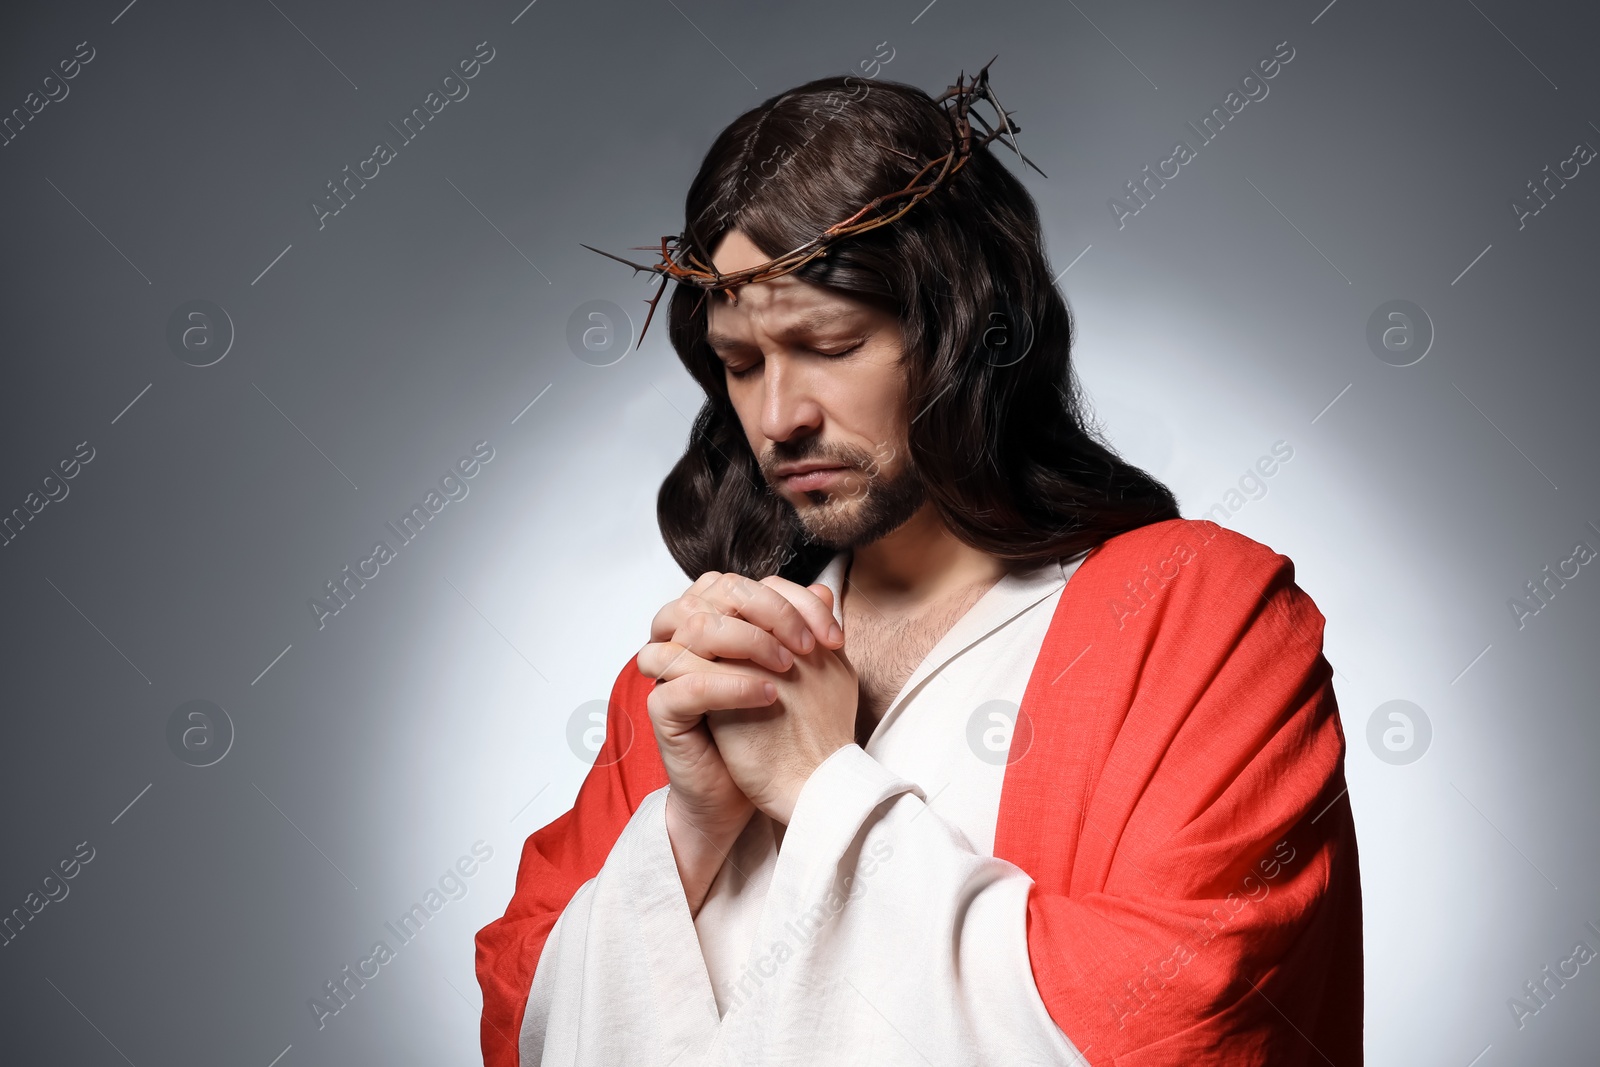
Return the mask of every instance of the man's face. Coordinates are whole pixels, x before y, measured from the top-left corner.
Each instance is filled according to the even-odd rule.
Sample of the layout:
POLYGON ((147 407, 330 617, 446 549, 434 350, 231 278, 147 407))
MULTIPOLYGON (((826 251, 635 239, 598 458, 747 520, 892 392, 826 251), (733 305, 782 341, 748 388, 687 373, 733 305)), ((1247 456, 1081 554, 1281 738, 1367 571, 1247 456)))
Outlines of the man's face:
MULTIPOLYGON (((709 297, 709 341, 722 362, 729 395, 768 486, 790 504, 812 539, 838 550, 868 544, 901 526, 922 505, 926 494, 909 470, 906 446, 906 397, 899 323, 894 314, 788 275, 738 287, 736 306, 720 291, 709 297)), ((770 259, 736 229, 728 233, 713 254, 713 266, 723 274, 754 267, 770 259)))

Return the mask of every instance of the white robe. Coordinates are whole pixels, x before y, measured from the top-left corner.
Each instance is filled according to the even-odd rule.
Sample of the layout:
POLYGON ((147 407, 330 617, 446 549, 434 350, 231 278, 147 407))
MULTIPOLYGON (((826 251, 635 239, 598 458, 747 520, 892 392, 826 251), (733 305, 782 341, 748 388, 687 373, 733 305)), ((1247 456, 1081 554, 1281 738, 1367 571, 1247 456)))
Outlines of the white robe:
MULTIPOLYGON (((1049 1016, 1032 978, 1026 939, 1026 903, 1032 878, 992 851, 1012 724, 1062 590, 1082 557, 1013 571, 995 584, 940 639, 891 703, 865 746, 847 745, 825 760, 803 786, 787 829, 757 810, 720 870, 697 917, 691 918, 665 827, 665 786, 644 797, 597 875, 577 890, 548 936, 533 978, 520 1038, 520 1067, 860 1064, 882 1065, 1083 1064, 1084 1058, 1049 1016)), ((833 590, 836 618, 848 554, 840 553, 817 578, 833 590)))

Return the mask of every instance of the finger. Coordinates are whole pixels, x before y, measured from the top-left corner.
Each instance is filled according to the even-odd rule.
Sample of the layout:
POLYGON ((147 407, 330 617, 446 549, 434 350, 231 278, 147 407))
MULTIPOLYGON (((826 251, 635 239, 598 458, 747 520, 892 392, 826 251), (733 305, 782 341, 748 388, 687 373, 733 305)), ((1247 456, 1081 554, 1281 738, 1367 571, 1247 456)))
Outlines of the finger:
POLYGON ((815 590, 827 590, 820 583, 808 588, 774 575, 757 581, 731 572, 705 572, 682 596, 662 608, 652 620, 651 640, 668 641, 690 615, 698 611, 711 611, 726 615, 738 615, 772 633, 786 647, 798 654, 808 654, 818 641, 835 649, 843 645, 843 635, 833 618, 831 590, 825 602, 815 590))
POLYGON ((671 641, 694 651, 696 655, 708 659, 744 659, 758 663, 778 673, 786 672, 794 664, 794 655, 770 632, 743 618, 708 610, 692 613, 671 637, 671 641))
POLYGON ((842 646, 844 639, 834 615, 834 599, 832 590, 822 583, 815 583, 805 587, 775 575, 761 581, 785 597, 803 617, 811 631, 819 641, 834 648, 842 646))
POLYGON ((713 662, 697 655, 693 650, 676 642, 650 642, 641 648, 636 657, 638 669, 646 676, 656 679, 658 684, 693 671, 714 669, 713 662))
POLYGON ((829 624, 829 632, 823 639, 825 643, 836 649, 841 648, 844 643, 844 634, 838 623, 834 618, 835 597, 832 589, 820 582, 807 587, 818 599, 822 601, 828 612, 829 624))
POLYGON ((814 621, 825 611, 814 595, 791 582, 774 577, 757 581, 738 574, 724 573, 699 595, 721 613, 737 615, 768 631, 794 653, 802 655, 812 652, 819 638, 827 633, 827 625, 817 634, 814 621))
POLYGON ((678 598, 662 607, 651 621, 651 641, 666 641, 689 614, 696 610, 705 610, 700 595, 721 576, 721 572, 709 571, 704 573, 678 598))
POLYGON ((739 575, 725 574, 708 586, 701 598, 717 603, 727 603, 743 598, 745 603, 733 605, 738 614, 770 631, 789 648, 801 654, 810 653, 814 641, 836 648, 843 646, 843 635, 833 615, 831 591, 819 583, 807 588, 775 575, 754 582, 739 575), (827 592, 828 600, 824 601, 816 594, 819 589, 827 592))
POLYGON ((652 641, 671 641, 692 616, 698 613, 708 613, 723 617, 738 617, 737 604, 729 602, 727 598, 712 599, 707 596, 687 592, 660 610, 652 621, 652 641))
POLYGON ((763 707, 772 704, 776 698, 776 687, 758 676, 710 671, 696 671, 657 685, 647 697, 647 708, 653 720, 677 724, 694 721, 708 711, 763 707))

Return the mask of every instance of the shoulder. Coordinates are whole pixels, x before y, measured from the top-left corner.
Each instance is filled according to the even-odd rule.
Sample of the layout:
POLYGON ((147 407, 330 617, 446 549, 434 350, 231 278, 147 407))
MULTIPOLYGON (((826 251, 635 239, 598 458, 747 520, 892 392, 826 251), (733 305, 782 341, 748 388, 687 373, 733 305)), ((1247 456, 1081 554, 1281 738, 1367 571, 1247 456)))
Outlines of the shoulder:
POLYGON ((1310 730, 1332 713, 1331 667, 1323 654, 1324 616, 1294 580, 1294 565, 1286 555, 1250 538, 1206 520, 1175 519, 1159 522, 1110 538, 1089 554, 1068 584, 1044 646, 1041 689, 1085 655, 1074 693, 1110 738, 1128 736, 1136 747, 1151 737, 1172 737, 1180 729, 1212 741, 1197 741, 1186 759, 1230 761, 1228 745, 1252 746, 1302 712, 1310 730))
POLYGON ((1072 579, 1074 598, 1093 607, 1114 630, 1124 631, 1136 621, 1150 627, 1177 620, 1206 623, 1208 629, 1229 629, 1266 616, 1306 637, 1319 636, 1324 620, 1309 597, 1296 584, 1293 560, 1261 542, 1207 520, 1178 518, 1154 523, 1109 538, 1089 553, 1072 579))
POLYGON ((1180 566, 1213 575, 1218 573, 1269 572, 1291 562, 1286 557, 1260 542, 1208 520, 1177 518, 1149 524, 1112 537, 1095 548, 1084 561, 1098 560, 1097 570, 1138 569, 1147 564, 1154 565, 1169 559, 1180 566))

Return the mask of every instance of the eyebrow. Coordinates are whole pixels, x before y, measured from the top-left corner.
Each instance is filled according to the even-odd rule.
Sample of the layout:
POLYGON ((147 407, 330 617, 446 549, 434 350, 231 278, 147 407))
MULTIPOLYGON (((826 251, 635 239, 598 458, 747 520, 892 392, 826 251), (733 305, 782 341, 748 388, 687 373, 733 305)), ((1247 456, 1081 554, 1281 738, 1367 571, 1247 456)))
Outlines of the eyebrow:
MULTIPOLYGON (((845 319, 853 318, 855 313, 854 309, 826 308, 812 311, 799 316, 779 333, 786 337, 799 333, 813 331, 845 319)), ((750 347, 747 342, 729 335, 707 330, 707 342, 714 349, 750 347)))

